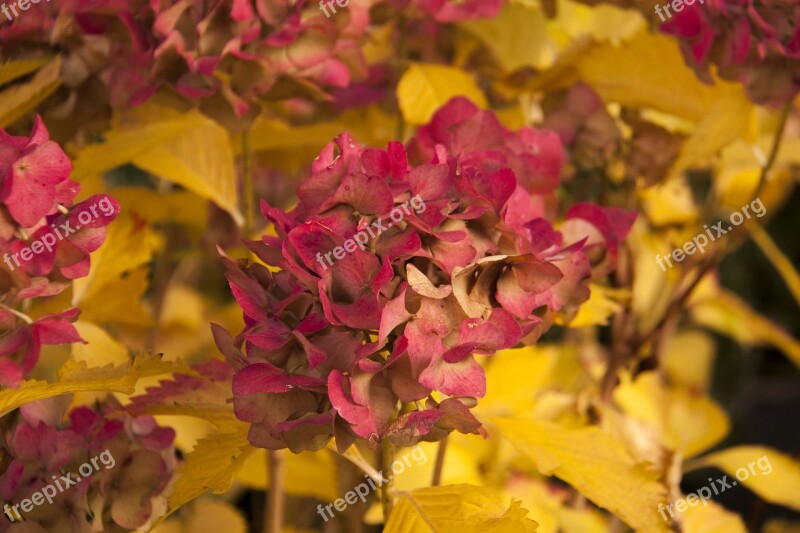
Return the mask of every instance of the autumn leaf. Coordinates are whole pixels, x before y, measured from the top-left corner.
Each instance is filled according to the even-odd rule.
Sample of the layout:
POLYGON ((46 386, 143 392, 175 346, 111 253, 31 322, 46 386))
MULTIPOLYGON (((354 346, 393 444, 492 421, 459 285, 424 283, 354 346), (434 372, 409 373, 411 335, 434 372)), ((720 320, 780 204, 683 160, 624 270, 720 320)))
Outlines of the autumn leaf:
POLYGON ((490 489, 463 484, 419 489, 408 492, 399 492, 394 508, 384 529, 385 533, 428 533, 432 531, 458 531, 467 533, 536 532, 536 522, 527 517, 528 511, 520 506, 519 502, 504 499, 498 494, 490 489))
POLYGON ((555 475, 570 484, 600 507, 605 508, 617 515, 636 531, 666 531, 666 526, 657 511, 658 504, 666 501, 666 488, 656 481, 658 474, 652 471, 643 463, 637 463, 620 440, 596 427, 567 428, 550 423, 508 418, 493 418, 493 422, 503 437, 511 441, 517 449, 535 462, 540 472, 546 475, 555 475))
POLYGON ((772 448, 761 446, 736 446, 702 457, 684 466, 687 471, 702 467, 714 466, 726 472, 733 478, 732 485, 740 483, 768 502, 791 508, 800 511, 800 494, 796 491, 800 484, 800 462, 793 458, 772 448))
POLYGON ((404 119, 411 124, 423 124, 429 121, 435 112, 448 101, 455 96, 464 96, 481 108, 487 108, 486 97, 468 73, 455 67, 421 63, 413 64, 404 74, 397 86, 397 97, 404 119))
MULTIPOLYGON (((57 89, 61 83, 60 76, 62 65, 59 55, 38 71, 29 82, 13 85, 0 92, 0 128, 10 125, 34 109, 57 89)), ((12 72, 10 70, 3 75, 11 76, 12 72)), ((29 64, 24 68, 30 68, 29 64)))
POLYGON ((132 394, 139 379, 168 373, 189 370, 183 363, 164 362, 159 357, 142 355, 137 357, 132 364, 116 366, 108 365, 98 368, 89 368, 85 362, 69 360, 59 369, 57 382, 51 383, 40 380, 25 380, 18 389, 5 389, 0 392, 0 417, 27 403, 70 393, 93 391, 132 394))

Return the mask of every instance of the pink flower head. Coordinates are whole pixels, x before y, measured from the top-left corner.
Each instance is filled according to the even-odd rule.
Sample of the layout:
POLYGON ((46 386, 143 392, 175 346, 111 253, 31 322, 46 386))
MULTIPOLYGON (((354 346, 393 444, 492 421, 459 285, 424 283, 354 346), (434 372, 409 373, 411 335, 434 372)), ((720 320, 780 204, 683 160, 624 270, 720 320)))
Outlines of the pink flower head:
POLYGON ((409 144, 419 163, 410 166, 406 147, 393 141, 385 150, 359 147, 346 132, 325 147, 298 188, 299 204, 289 213, 262 203, 262 210, 278 234, 247 245, 265 263, 275 269, 223 258, 230 287, 244 314, 246 328, 234 338, 217 326, 214 330, 216 342, 236 371, 232 382, 237 417, 251 424, 250 439, 255 446, 299 450, 322 448, 334 434, 340 447, 359 437, 374 445, 386 438, 398 443, 440 439, 452 430, 481 434, 481 426, 468 409, 487 392, 485 374, 475 357, 536 340, 550 325, 555 312, 569 316, 588 295, 586 282, 593 272, 589 254, 613 258, 631 223, 628 215, 576 206, 568 216, 585 224, 572 223, 569 236, 555 231, 546 217, 542 195, 551 196, 558 181, 561 147, 557 136, 528 129, 514 133, 501 126, 493 114, 479 110, 461 98, 442 108, 409 144), (426 400, 424 408, 398 417, 398 405, 426 400), (525 187, 517 181, 516 168, 526 176, 525 187), (434 391, 448 398, 440 403, 432 401, 434 391))
POLYGON ((58 480, 62 483, 52 501, 23 513, 25 521, 33 530, 52 531, 91 530, 95 528, 132 530, 143 526, 153 514, 153 502, 168 486, 177 463, 173 444, 175 434, 172 429, 158 426, 152 418, 147 416, 133 417, 125 415, 116 401, 112 399, 95 408, 79 407, 72 410, 65 421, 60 406, 64 404, 56 398, 27 404, 20 411, 20 417, 6 438, 10 464, 0 478, 0 498, 9 502, 19 502, 58 480), (108 416, 111 411, 116 411, 113 419, 108 416), (75 483, 63 481, 62 475, 75 483))
POLYGON ((41 119, 37 117, 30 137, 13 137, 0 130, 0 175, 2 179, 2 186, 0 190, 0 199, 16 222, 21 226, 27 228, 35 226, 42 218, 55 212, 59 204, 66 203, 72 200, 79 190, 79 185, 68 178, 72 168, 70 161, 59 145, 50 140, 49 134, 41 119))
POLYGON ((714 63, 723 77, 744 83, 751 98, 758 103, 779 103, 788 101, 800 91, 800 4, 791 0, 709 0, 704 4, 685 9, 661 25, 661 30, 679 37, 686 61, 706 80, 710 80, 709 67, 714 63))

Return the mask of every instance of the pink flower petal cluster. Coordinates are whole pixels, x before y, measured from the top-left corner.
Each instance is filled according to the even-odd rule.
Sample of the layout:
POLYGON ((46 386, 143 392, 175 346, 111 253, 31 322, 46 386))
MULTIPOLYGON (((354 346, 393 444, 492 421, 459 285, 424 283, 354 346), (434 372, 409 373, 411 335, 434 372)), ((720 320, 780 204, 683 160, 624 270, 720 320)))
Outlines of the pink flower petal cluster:
POLYGON ((660 26, 663 31, 679 37, 686 61, 704 78, 710 80, 709 66, 715 65, 723 77, 744 83, 751 98, 758 103, 782 103, 791 100, 800 90, 800 4, 793 0, 706 0, 705 4, 688 7, 660 26))
POLYGON ((633 221, 629 214, 580 203, 572 207, 559 233, 546 217, 546 203, 556 186, 562 150, 556 135, 528 129, 512 134, 491 115, 458 98, 446 105, 407 147, 394 141, 385 150, 359 147, 346 132, 326 147, 312 165, 311 174, 298 185, 298 206, 288 213, 262 203, 263 214, 274 224, 277 234, 248 245, 267 266, 224 258, 230 288, 243 311, 246 328, 234 338, 220 327, 214 327, 216 343, 236 370, 233 385, 235 415, 252 424, 249 437, 254 445, 266 448, 319 449, 335 436, 339 447, 359 437, 375 444, 384 438, 405 445, 421 440, 438 440, 453 430, 480 434, 482 427, 469 410, 486 392, 485 373, 474 357, 534 341, 549 327, 556 312, 569 316, 589 295, 585 282, 592 274, 592 265, 610 262, 633 221), (326 263, 324 256, 342 245, 350 253, 326 263), (362 247, 347 246, 345 242, 368 231, 362 247), (410 166, 409 149, 426 161, 410 166), (398 220, 397 211, 409 203, 415 207, 398 220), (398 412, 399 405, 416 407, 398 412))
POLYGON ((81 342, 80 336, 71 324, 78 316, 77 309, 27 322, 13 311, 20 304, 32 299, 57 295, 68 287, 70 280, 86 276, 90 266, 90 256, 104 241, 108 224, 116 217, 120 206, 108 195, 96 195, 80 203, 72 204, 81 187, 69 178, 72 166, 64 151, 51 139, 41 119, 37 118, 30 137, 14 137, 0 129, 0 254, 3 260, 0 269, 0 384, 15 387, 35 367, 42 345, 81 342), (101 202, 112 208, 110 213, 97 211, 96 205, 101 202), (90 221, 82 224, 79 218, 90 221))
POLYGON ((421 10, 437 22, 450 23, 483 18, 493 18, 498 14, 505 0, 463 0, 459 1, 449 0, 391 0, 398 9, 416 8, 421 10))
POLYGON ((163 492, 171 480, 177 461, 173 445, 175 433, 171 428, 161 427, 149 416, 131 417, 120 413, 122 409, 115 400, 108 400, 94 408, 78 407, 71 410, 65 421, 59 398, 29 403, 20 408, 17 419, 3 436, 6 443, 8 466, 0 476, 0 499, 11 504, 20 502, 68 472, 72 480, 81 479, 77 483, 58 491, 51 504, 46 501, 29 512, 22 512, 25 522, 10 525, 5 518, 0 523, 10 527, 9 531, 65 531, 134 530, 146 524, 153 513, 153 500, 163 492), (79 467, 94 458, 97 465, 90 476, 80 476, 79 467), (112 410, 115 417, 108 417, 112 410))

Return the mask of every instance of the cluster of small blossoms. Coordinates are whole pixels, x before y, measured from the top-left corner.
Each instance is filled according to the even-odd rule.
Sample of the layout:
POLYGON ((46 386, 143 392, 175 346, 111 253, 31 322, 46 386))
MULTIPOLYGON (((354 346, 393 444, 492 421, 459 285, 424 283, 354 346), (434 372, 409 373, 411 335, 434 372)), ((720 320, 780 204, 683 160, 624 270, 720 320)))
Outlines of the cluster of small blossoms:
MULTIPOLYGON (((98 118, 99 102, 106 102, 115 110, 142 104, 161 89, 177 94, 228 124, 237 124, 234 118, 257 116, 259 98, 276 88, 293 96, 349 87, 368 80, 367 65, 359 46, 369 31, 372 9, 380 0, 356 0, 334 17, 325 17, 316 2, 305 0, 65 0, 32 4, 24 16, 0 27, 0 52, 6 59, 30 55, 32 45, 40 47, 43 54, 58 51, 63 59, 63 88, 47 110, 55 118, 81 113, 86 120, 98 118)), ((467 19, 494 16, 503 0, 454 2, 450 0, 388 0, 395 7, 409 10, 440 24, 467 19)))
POLYGON ((7 518, 0 518, 0 531, 35 533, 50 531, 95 531, 118 532, 137 530, 164 511, 159 498, 170 483, 177 461, 173 445, 175 430, 159 426, 152 417, 120 415, 122 409, 113 398, 94 408, 78 407, 69 411, 68 420, 64 419, 60 400, 47 400, 26 404, 13 416, 19 416, 3 434, 8 454, 6 470, 0 475, 0 498, 6 504, 17 504, 64 476, 59 484, 61 489, 52 500, 23 513, 24 521, 10 523, 7 518), (79 474, 79 467, 102 453, 113 459, 113 463, 107 458, 103 468, 98 468, 89 476, 79 474))
POLYGON ((346 132, 325 148, 312 165, 311 174, 298 185, 299 204, 289 213, 261 204, 263 212, 277 232, 248 245, 267 266, 224 258, 230 288, 243 311, 246 328, 234 338, 220 327, 213 327, 217 345, 237 371, 232 379, 236 417, 251 424, 249 439, 255 446, 296 451, 323 448, 333 435, 341 448, 360 437, 375 445, 383 439, 402 445, 441 438, 451 432, 482 433, 482 426, 469 410, 487 392, 484 372, 474 356, 537 341, 558 312, 568 318, 588 296, 587 279, 607 274, 634 218, 629 213, 580 203, 569 208, 558 232, 549 221, 557 212, 556 195, 563 155, 557 134, 527 128, 514 133, 502 126, 491 112, 481 111, 464 99, 453 99, 406 145, 392 141, 385 150, 358 147, 346 132), (389 213, 412 198, 426 207, 411 213, 329 267, 316 260, 379 220, 389 220, 389 213))
POLYGON ((720 75, 728 79, 740 81, 745 85, 751 98, 758 103, 783 103, 792 99, 800 90, 800 4, 793 0, 706 0, 705 4, 682 10, 661 26, 662 31, 678 36, 687 62, 705 79, 710 79, 709 66, 715 64, 720 75))
POLYGON ((78 314, 77 308, 33 321, 24 314, 33 299, 57 295, 66 289, 72 280, 86 276, 90 266, 90 254, 101 246, 105 238, 107 226, 116 216, 120 208, 114 199, 106 195, 97 195, 77 204, 72 204, 81 187, 69 178, 71 163, 58 144, 50 140, 48 131, 38 117, 29 137, 13 137, 0 129, 0 255, 5 259, 0 265, 0 385, 15 387, 35 367, 42 345, 82 342, 72 323, 78 314), (96 211, 98 202, 112 208, 102 212, 96 211))

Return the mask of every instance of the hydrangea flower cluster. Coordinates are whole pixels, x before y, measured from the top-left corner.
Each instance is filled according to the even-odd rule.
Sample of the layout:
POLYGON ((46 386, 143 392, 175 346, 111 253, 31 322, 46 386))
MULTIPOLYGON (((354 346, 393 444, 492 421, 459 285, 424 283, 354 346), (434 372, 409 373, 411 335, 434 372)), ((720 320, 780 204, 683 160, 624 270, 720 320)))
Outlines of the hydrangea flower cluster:
POLYGON ((57 295, 67 288, 71 280, 86 276, 90 266, 90 255, 104 242, 107 226, 116 216, 119 210, 117 202, 109 196, 102 194, 72 205, 81 187, 69 178, 71 163, 61 148, 51 140, 43 122, 37 118, 30 137, 14 137, 0 129, 0 254, 3 258, 0 271, 0 385, 15 387, 33 368, 37 362, 42 345, 80 342, 81 338, 71 323, 78 315, 77 308, 32 321, 16 310, 18 306, 27 307, 31 299, 57 295), (98 203, 110 208, 98 212, 98 203))
POLYGON ((217 344, 237 371, 232 380, 236 417, 252 424, 249 439, 255 446, 296 451, 322 448, 333 435, 341 448, 360 437, 375 445, 384 438, 405 446, 421 440, 439 440, 450 432, 482 433, 481 423, 468 411, 486 391, 485 373, 474 357, 535 340, 551 325, 555 312, 568 316, 588 297, 587 279, 607 272, 634 218, 628 213, 585 204, 571 206, 558 232, 548 219, 556 211, 555 194, 563 155, 557 135, 528 128, 511 133, 493 115, 458 97, 442 108, 407 146, 393 141, 385 150, 359 147, 346 132, 325 147, 298 188, 299 204, 288 213, 262 203, 262 211, 278 232, 248 246, 268 266, 223 258, 231 290, 243 310, 246 326, 234 339, 220 327, 213 327, 217 344), (371 226, 392 220, 385 230, 328 266, 317 259, 371 226), (412 198, 425 206, 397 221, 396 210, 412 198))
POLYGON ((94 118, 98 112, 98 99, 117 109, 140 105, 162 89, 174 92, 228 124, 237 124, 230 117, 254 117, 259 109, 258 100, 276 87, 285 95, 316 95, 345 88, 369 80, 366 62, 359 46, 368 33, 372 7, 385 2, 440 23, 495 16, 503 0, 468 0, 460 3, 449 0, 354 0, 334 16, 326 17, 316 1, 305 0, 63 0, 31 4, 26 15, 0 27, 0 51, 7 59, 30 53, 32 42, 41 47, 44 54, 57 48, 64 60, 62 81, 66 91, 52 111, 54 117, 64 117, 79 108, 94 118))
POLYGON ((746 87, 751 98, 758 103, 783 103, 792 99, 800 90, 800 4, 792 0, 706 0, 705 4, 682 10, 661 26, 662 31, 676 35, 681 41, 681 46, 687 61, 702 77, 710 80, 709 65, 716 65, 724 78, 741 81, 746 87))
POLYGON ((158 426, 153 417, 120 415, 121 409, 116 400, 109 400, 94 408, 78 407, 70 411, 65 422, 59 400, 45 400, 24 405, 19 411, 19 418, 4 436, 10 456, 7 468, 0 476, 0 500, 11 505, 17 504, 48 485, 54 485, 59 476, 70 473, 69 479, 79 481, 69 486, 65 480, 51 503, 35 506, 32 511, 22 513, 25 521, 9 523, 8 519, 0 519, 2 531, 34 533, 49 531, 130 531, 144 526, 162 504, 157 499, 170 483, 177 462, 173 445, 175 434, 173 429, 158 426), (90 476, 79 475, 79 467, 93 458, 98 465, 90 476), (102 464, 97 461, 98 455, 104 460, 102 464), (112 410, 115 417, 108 417, 112 410))

